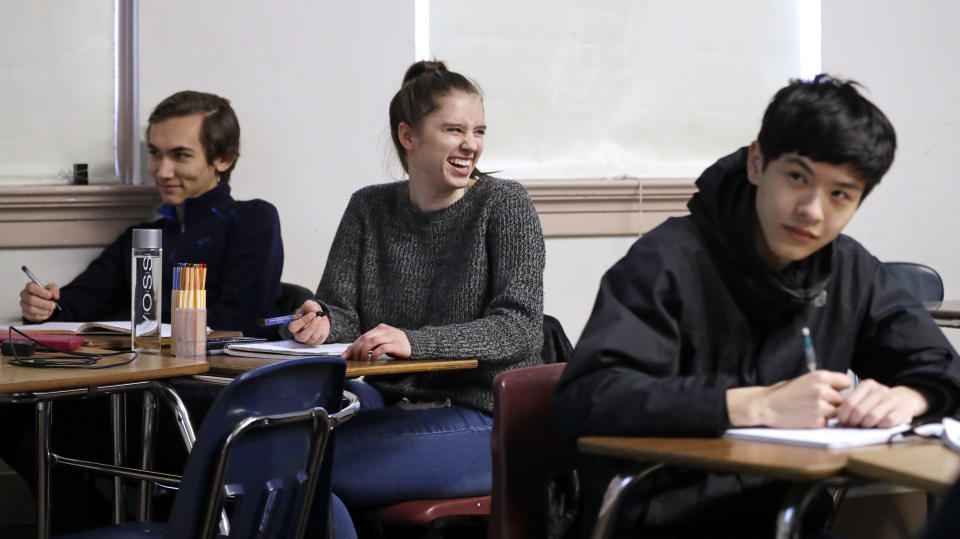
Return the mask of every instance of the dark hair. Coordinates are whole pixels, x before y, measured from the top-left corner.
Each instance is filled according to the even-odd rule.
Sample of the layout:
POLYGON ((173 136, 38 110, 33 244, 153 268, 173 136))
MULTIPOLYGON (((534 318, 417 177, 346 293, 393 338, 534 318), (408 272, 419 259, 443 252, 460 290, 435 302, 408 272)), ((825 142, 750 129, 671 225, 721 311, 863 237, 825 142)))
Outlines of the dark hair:
POLYGON ((230 167, 218 175, 221 182, 228 183, 233 169, 239 156, 240 142, 240 129, 237 117, 228 100, 214 94, 194 91, 180 91, 166 98, 155 107, 148 120, 147 137, 149 141, 150 125, 172 118, 200 114, 204 115, 201 126, 200 139, 208 164, 212 165, 216 158, 234 159, 230 167))
MULTIPOLYGON (((403 78, 402 86, 390 102, 389 111, 391 134, 403 170, 409 173, 405 149, 400 142, 398 128, 401 121, 414 129, 418 128, 422 119, 437 108, 439 98, 453 91, 460 91, 483 97, 477 86, 463 75, 449 71, 443 61, 418 61, 408 68, 403 78)), ((484 175, 475 168, 471 175, 477 177, 484 175)))
POLYGON ((782 154, 794 152, 812 160, 839 165, 849 165, 861 180, 865 180, 864 197, 878 184, 893 162, 896 145, 896 135, 893 127, 887 118, 875 105, 858 93, 857 87, 863 87, 855 81, 838 79, 825 74, 819 74, 812 81, 794 80, 776 93, 765 112, 757 139, 764 161, 764 167, 782 154))

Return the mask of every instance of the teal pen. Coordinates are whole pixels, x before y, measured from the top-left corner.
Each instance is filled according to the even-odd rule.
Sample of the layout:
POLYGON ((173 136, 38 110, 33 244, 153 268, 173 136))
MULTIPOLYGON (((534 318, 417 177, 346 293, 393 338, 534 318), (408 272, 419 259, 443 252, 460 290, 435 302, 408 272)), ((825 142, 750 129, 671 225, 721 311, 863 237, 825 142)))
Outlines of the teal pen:
POLYGON ((804 350, 808 371, 813 372, 817 370, 817 363, 813 344, 810 331, 807 327, 803 327, 802 332, 804 343, 804 350))

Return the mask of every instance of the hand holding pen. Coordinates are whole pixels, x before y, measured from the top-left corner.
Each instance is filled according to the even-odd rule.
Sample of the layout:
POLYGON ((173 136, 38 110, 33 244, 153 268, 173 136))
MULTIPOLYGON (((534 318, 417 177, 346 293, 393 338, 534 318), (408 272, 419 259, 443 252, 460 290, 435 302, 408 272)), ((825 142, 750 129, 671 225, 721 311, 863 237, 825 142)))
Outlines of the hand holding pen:
POLYGON ((58 286, 54 283, 43 284, 36 275, 31 272, 25 264, 21 268, 32 282, 27 284, 20 293, 20 304, 23 317, 28 320, 35 322, 41 322, 50 318, 56 309, 62 310, 57 300, 61 297, 58 286))
POLYGON ((306 300, 288 324, 288 328, 293 335, 294 339, 300 342, 312 345, 324 343, 330 332, 330 321, 327 312, 323 311, 319 303, 313 300, 306 300))
MULTIPOLYGON (((267 327, 288 324, 293 321, 301 319, 311 313, 308 312, 299 312, 294 314, 275 317, 266 318, 258 320, 258 325, 261 327, 267 327)), ((328 313, 321 311, 314 313, 318 317, 323 317, 328 315, 328 313)))

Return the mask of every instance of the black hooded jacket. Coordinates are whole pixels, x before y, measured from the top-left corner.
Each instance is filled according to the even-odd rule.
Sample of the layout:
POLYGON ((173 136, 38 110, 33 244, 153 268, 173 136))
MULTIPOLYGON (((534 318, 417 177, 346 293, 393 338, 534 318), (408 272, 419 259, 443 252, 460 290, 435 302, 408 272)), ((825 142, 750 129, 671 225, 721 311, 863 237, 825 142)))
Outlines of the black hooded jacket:
MULTIPOLYGON (((807 259, 791 264, 780 273, 771 272, 759 259, 753 241, 756 189, 746 178, 746 152, 746 147, 715 162, 697 181, 699 192, 689 201, 690 216, 671 219, 642 237, 603 277, 592 314, 552 398, 553 411, 569 435, 720 436, 730 425, 726 403, 727 388, 772 384, 806 373, 801 327, 810 327, 820 367, 844 373, 849 367, 862 378, 872 378, 889 386, 904 385, 923 390, 932 400, 928 416, 952 414, 960 400, 960 360, 927 311, 887 274, 881 263, 852 238, 842 235, 807 259)), ((693 490, 647 520, 666 520, 682 511, 683 504, 745 486, 732 483, 693 490)))

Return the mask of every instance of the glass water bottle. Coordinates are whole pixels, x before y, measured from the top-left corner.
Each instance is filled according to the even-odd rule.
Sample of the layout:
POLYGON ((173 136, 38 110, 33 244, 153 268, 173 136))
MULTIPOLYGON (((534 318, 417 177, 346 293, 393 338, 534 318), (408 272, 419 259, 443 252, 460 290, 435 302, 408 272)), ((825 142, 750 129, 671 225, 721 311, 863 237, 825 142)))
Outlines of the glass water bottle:
POLYGON ((133 229, 131 276, 131 349, 136 349, 144 352, 159 353, 161 348, 162 254, 162 229, 133 229))

